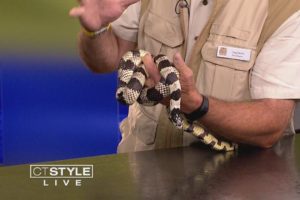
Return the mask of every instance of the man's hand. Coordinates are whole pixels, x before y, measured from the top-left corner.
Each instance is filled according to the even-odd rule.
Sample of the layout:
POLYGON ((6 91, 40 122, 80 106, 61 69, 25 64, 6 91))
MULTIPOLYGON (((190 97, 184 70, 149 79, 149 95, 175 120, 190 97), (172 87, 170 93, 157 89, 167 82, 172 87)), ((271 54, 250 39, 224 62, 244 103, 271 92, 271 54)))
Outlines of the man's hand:
POLYGON ((80 4, 78 7, 75 7, 70 10, 69 15, 73 17, 78 17, 82 26, 89 31, 95 31, 115 20, 120 17, 126 8, 130 5, 139 1, 140 0, 78 0, 80 4))
MULTIPOLYGON (((178 52, 174 56, 173 62, 175 66, 179 72, 180 76, 181 92, 181 110, 186 113, 190 113, 192 112, 200 106, 202 102, 202 97, 199 93, 195 86, 195 83, 193 77, 193 73, 191 69, 186 65, 181 56, 178 52)), ((153 60, 150 55, 146 55, 143 59, 146 69, 149 75, 149 77, 146 82, 147 87, 154 87, 156 83, 158 83, 161 78, 161 76, 153 60)), ((164 99, 161 103, 165 105, 169 104, 168 99, 164 99)))

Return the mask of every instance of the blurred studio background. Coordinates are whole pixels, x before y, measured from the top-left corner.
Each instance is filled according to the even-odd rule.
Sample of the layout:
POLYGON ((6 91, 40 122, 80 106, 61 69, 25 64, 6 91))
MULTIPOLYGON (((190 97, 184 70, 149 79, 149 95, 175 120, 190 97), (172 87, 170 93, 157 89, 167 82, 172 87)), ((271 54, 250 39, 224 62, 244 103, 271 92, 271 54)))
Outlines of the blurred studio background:
MULTIPOLYGON (((79 22, 68 16, 69 9, 77 4, 77 0, 0 0, 0 115, 0 163, 5 165, 46 161, 74 158, 115 153, 120 136, 118 130, 118 123, 126 114, 126 108, 119 106, 115 100, 116 74, 95 74, 88 70, 80 60, 77 50, 77 34, 80 28, 79 22)), ((296 124, 299 128, 300 120, 297 117, 296 124)))
POLYGON ((117 144, 120 138, 118 131, 118 106, 114 96, 116 84, 116 74, 109 74, 101 75, 92 73, 80 60, 77 50, 77 34, 80 29, 79 22, 68 16, 69 9, 77 4, 77 0, 0 0, 0 7, 0 126, 0 164, 15 164, 65 159, 115 153, 117 144))

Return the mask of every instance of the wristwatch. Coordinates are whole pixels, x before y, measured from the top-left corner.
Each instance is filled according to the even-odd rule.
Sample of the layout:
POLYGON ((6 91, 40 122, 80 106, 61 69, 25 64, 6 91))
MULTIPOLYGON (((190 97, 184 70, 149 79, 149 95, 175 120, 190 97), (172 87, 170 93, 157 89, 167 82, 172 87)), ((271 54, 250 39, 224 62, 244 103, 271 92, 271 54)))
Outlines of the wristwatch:
POLYGON ((201 118, 202 117, 208 112, 209 108, 209 101, 207 97, 205 96, 203 96, 203 100, 200 106, 194 111, 188 114, 184 114, 187 120, 191 122, 195 121, 201 118))

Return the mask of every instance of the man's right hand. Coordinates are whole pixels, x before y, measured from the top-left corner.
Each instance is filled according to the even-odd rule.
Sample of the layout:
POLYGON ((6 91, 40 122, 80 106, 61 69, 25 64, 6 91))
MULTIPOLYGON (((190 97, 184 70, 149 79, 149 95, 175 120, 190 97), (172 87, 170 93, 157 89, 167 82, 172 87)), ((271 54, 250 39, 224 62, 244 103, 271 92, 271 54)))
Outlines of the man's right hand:
POLYGON ((139 1, 140 0, 78 0, 80 4, 78 7, 75 7, 70 10, 69 15, 73 17, 78 17, 82 26, 87 30, 90 31, 96 31, 100 29, 102 27, 107 25, 121 16, 125 9, 130 5, 139 1))

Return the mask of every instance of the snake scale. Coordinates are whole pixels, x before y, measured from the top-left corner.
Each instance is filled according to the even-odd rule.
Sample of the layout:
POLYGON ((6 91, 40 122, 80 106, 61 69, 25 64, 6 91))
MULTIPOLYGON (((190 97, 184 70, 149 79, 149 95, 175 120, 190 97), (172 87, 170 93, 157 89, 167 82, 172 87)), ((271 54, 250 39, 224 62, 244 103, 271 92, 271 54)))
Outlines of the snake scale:
POLYGON ((145 87, 145 82, 148 77, 148 74, 143 64, 142 58, 147 54, 151 54, 149 52, 142 50, 128 51, 121 59, 118 68, 118 86, 116 94, 116 97, 118 101, 124 104, 131 105, 136 102, 146 106, 153 106, 159 103, 164 97, 170 97, 170 105, 167 107, 169 119, 175 127, 182 129, 186 132, 190 133, 215 150, 222 151, 232 151, 237 148, 237 144, 221 140, 210 133, 206 132, 200 125, 186 120, 180 110, 181 92, 181 88, 179 80, 179 74, 177 70, 165 55, 158 55, 154 57, 154 61, 162 77, 158 84, 151 88, 145 87))

